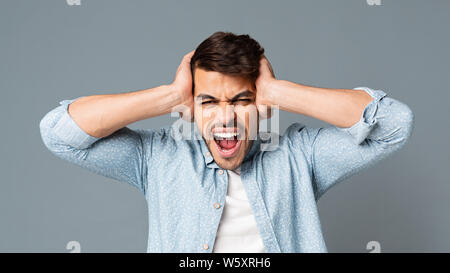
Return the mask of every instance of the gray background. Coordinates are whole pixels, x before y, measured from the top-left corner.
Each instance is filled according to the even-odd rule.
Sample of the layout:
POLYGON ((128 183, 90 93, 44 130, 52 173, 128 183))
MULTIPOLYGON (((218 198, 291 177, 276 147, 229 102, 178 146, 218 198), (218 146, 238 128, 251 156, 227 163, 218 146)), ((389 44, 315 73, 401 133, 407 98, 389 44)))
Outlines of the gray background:
MULTIPOLYGON (((0 88, 1 92, 0 221, 0 252, 68 252, 65 245, 72 240, 80 241, 82 252, 145 252, 147 236, 147 217, 145 200, 137 190, 130 186, 89 172, 55 157, 43 145, 39 132, 39 120, 62 100, 88 95, 133 91, 170 83, 182 57, 215 31, 222 30, 251 35, 264 46, 278 78, 321 87, 344 88, 366 86, 384 91, 409 105, 415 114, 415 130, 407 145, 391 157, 349 179, 328 191, 318 203, 326 243, 330 252, 370 252, 365 248, 369 241, 380 241, 382 252, 450 252, 449 113, 450 91, 448 87, 450 55, 449 50, 450 1, 382 0, 382 6, 368 6, 366 0, 252 1, 151 1, 81 0, 81 6, 68 6, 65 0, 51 1, 11 0, 0 2, 0 88)), ((293 122, 303 122, 312 126, 321 126, 326 124, 303 116, 281 112, 281 132, 293 122)), ((156 128, 175 121, 168 115, 132 124, 130 128, 156 128)))

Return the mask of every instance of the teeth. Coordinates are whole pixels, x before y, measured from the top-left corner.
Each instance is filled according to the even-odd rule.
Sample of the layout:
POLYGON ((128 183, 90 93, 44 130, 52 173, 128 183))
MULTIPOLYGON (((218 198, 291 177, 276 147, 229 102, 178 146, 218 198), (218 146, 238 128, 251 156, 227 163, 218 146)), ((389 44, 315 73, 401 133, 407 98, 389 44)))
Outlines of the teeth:
POLYGON ((214 137, 219 138, 233 138, 239 135, 238 133, 234 132, 235 133, 231 132, 229 133, 214 133, 214 137))

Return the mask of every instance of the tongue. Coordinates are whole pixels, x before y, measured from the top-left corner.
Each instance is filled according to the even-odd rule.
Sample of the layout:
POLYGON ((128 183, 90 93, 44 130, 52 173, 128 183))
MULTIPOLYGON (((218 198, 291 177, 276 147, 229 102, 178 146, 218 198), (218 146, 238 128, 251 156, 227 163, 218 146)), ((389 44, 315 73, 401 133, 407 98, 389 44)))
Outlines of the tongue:
POLYGON ((235 139, 231 140, 220 140, 219 143, 220 146, 225 149, 230 149, 236 146, 237 142, 237 140, 235 139))

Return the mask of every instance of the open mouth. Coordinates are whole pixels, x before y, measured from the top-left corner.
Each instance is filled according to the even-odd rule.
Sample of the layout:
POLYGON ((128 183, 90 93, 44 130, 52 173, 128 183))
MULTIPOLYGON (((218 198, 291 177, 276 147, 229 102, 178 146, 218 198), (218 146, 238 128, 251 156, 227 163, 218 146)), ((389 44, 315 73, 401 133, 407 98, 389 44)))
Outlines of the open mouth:
POLYGON ((219 154, 223 157, 231 157, 235 155, 239 149, 240 145, 241 145, 241 141, 239 138, 239 131, 238 133, 236 129, 232 131, 227 131, 229 132, 224 131, 220 132, 213 132, 214 142, 219 154))

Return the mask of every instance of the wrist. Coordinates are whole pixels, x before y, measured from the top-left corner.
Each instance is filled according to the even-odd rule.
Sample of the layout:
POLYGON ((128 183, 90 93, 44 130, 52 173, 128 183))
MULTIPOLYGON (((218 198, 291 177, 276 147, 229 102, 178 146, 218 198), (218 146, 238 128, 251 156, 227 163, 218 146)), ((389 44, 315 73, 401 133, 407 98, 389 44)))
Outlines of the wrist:
POLYGON ((261 89, 262 93, 262 99, 261 103, 267 105, 276 105, 278 104, 277 95, 279 91, 279 86, 281 83, 281 81, 276 79, 272 79, 268 81, 267 81, 261 89))
POLYGON ((182 89, 177 86, 176 84, 172 83, 164 86, 169 90, 170 96, 172 99, 172 101, 174 106, 178 105, 185 104, 188 99, 189 99, 182 90, 182 89))

